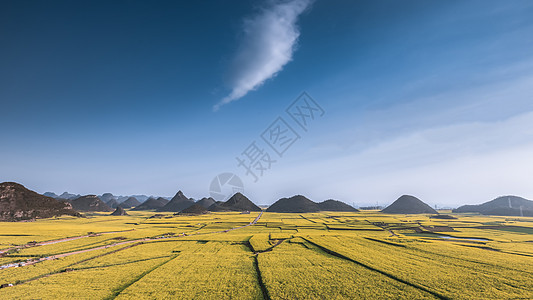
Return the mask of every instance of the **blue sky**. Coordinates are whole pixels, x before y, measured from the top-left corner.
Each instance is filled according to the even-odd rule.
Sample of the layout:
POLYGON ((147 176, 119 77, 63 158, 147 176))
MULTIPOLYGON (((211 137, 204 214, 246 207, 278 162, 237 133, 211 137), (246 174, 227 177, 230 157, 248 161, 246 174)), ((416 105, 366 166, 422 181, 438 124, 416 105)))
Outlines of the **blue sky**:
POLYGON ((284 196, 304 194, 316 201, 333 198, 360 205, 391 202, 402 194, 412 194, 433 205, 445 206, 483 202, 500 195, 515 194, 532 199, 533 131, 533 4, 529 1, 289 1, 205 1, 199 2, 149 1, 2 1, 0 7, 0 91, 2 139, 0 150, 0 181, 17 181, 38 192, 53 192, 173 195, 179 188, 192 197, 208 196, 211 179, 221 172, 235 172, 244 182, 245 194, 257 203, 268 204, 284 196), (254 141, 261 142, 260 134, 278 117, 288 118, 285 109, 305 90, 326 112, 311 122, 306 132, 293 125, 301 137, 279 158, 266 144, 261 144, 276 160, 256 183, 235 160, 254 141))

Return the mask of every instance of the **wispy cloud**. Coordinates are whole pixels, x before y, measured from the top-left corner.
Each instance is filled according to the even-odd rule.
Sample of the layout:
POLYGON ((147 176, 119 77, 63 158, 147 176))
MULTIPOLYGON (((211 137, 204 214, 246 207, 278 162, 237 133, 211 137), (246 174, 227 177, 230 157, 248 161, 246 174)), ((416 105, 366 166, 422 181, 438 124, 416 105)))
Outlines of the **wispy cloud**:
POLYGON ((402 101, 385 109, 365 111, 366 116, 352 123, 344 122, 337 117, 331 128, 314 136, 315 132, 290 149, 293 154, 284 156, 283 163, 269 170, 269 174, 261 179, 261 184, 247 189, 247 194, 261 203, 270 203, 275 199, 302 192, 316 201, 333 197, 350 203, 354 201, 359 205, 388 204, 404 193, 414 194, 428 203, 443 206, 456 206, 464 204, 476 204, 491 200, 500 195, 515 194, 529 199, 533 198, 533 189, 530 184, 533 147, 533 105, 530 98, 533 93, 533 74, 527 71, 528 61, 512 66, 507 65, 492 70, 482 83, 438 92, 409 101, 402 101), (346 125, 346 131, 340 131, 339 124, 346 125))
POLYGON ((311 4, 312 0, 292 0, 288 1, 275 1, 254 16, 245 20, 243 26, 243 38, 239 49, 234 59, 234 68, 231 80, 231 93, 214 106, 215 112, 223 105, 239 99, 260 86, 268 79, 276 75, 292 58, 300 32, 296 24, 298 18, 311 4))

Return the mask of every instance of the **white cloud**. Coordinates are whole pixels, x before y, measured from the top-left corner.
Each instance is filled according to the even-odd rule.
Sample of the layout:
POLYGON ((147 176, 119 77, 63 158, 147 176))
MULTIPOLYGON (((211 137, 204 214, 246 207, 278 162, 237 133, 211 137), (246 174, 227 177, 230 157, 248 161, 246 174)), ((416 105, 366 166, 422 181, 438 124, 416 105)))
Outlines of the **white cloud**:
POLYGON ((231 82, 232 92, 213 107, 217 110, 223 105, 239 99, 260 86, 268 79, 276 75, 291 60, 300 33, 296 25, 299 16, 310 4, 312 0, 292 0, 288 1, 276 2, 267 8, 262 9, 260 13, 249 19, 245 20, 243 28, 243 40, 234 61, 235 70, 231 82))

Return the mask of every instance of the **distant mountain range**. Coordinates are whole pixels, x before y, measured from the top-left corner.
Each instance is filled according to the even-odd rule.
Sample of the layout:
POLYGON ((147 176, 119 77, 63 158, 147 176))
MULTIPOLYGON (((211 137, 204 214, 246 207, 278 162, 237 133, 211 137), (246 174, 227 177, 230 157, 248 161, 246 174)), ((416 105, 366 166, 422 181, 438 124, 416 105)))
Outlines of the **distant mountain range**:
POLYGON ((43 193, 43 195, 49 197, 54 198, 58 198, 58 195, 52 192, 47 192, 43 193))
POLYGON ((128 199, 117 205, 124 208, 130 208, 135 207, 141 204, 142 203, 138 201, 137 198, 133 197, 129 197, 128 199))
MULTIPOLYGON (((178 191, 170 200, 162 197, 148 197, 144 195, 128 196, 115 196, 110 193, 105 193, 100 196, 94 195, 87 195, 83 196, 65 192, 60 195, 51 192, 47 192, 43 195, 27 189, 18 183, 10 182, 0 183, 0 221, 13 221, 30 220, 38 218, 46 218, 63 215, 82 216, 76 211, 89 212, 111 212, 115 215, 125 215, 127 207, 133 210, 149 210, 153 211, 198 214, 207 211, 219 212, 224 211, 259 211, 263 210, 241 193, 236 193, 225 202, 217 202, 212 198, 203 198, 197 201, 184 195, 182 191, 178 191)), ((465 205, 453 210, 454 213, 478 213, 486 215, 519 216, 533 216, 533 201, 516 196, 503 196, 478 205, 465 205)), ((266 209, 267 212, 290 213, 303 213, 323 211, 335 211, 358 212, 355 208, 343 202, 332 199, 317 203, 300 194, 289 198, 281 198, 266 209)), ((383 213, 400 214, 438 214, 437 211, 416 197, 409 195, 403 195, 382 211, 383 213)))
POLYGON ((152 198, 137 206, 132 210, 155 210, 159 212, 171 212, 189 214, 197 214, 202 213, 205 211, 261 211, 261 209, 243 195, 238 192, 225 202, 217 202, 212 198, 203 198, 197 201, 184 195, 182 191, 178 191, 174 197, 169 201, 163 198, 156 199, 152 198))
POLYGON ((146 201, 151 196, 143 195, 130 195, 128 196, 117 196, 117 200, 120 204, 121 203, 132 197, 136 199, 141 202, 146 201))
POLYGON ((52 192, 46 192, 42 195, 49 197, 51 197, 57 199, 62 199, 69 200, 77 198, 81 196, 81 195, 78 194, 78 195, 67 193, 69 192, 65 192, 60 195, 58 195, 52 192))
POLYGON ((110 193, 105 193, 98 197, 106 203, 108 203, 114 200, 114 201, 118 203, 116 200, 119 199, 112 194, 110 193))
POLYGON ((208 208, 216 202, 213 198, 209 197, 210 198, 205 197, 195 202, 198 204, 204 207, 204 208, 208 208))
POLYGON ((186 197, 181 190, 176 193, 176 194, 167 204, 157 210, 157 211, 162 212, 179 212, 195 204, 194 200, 186 197))
POLYGON ((133 210, 141 211, 144 210, 156 210, 162 208, 170 201, 166 199, 161 197, 160 197, 156 199, 151 197, 139 205, 132 209, 133 210))
POLYGON ((261 209, 246 197, 242 194, 238 192, 231 197, 225 202, 216 202, 209 207, 208 210, 211 211, 261 211, 261 209))
MULTIPOLYGON (((134 198, 140 203, 146 201, 146 200, 151 197, 144 195, 138 195, 120 196, 116 196, 111 193, 105 193, 103 194, 98 196, 103 202, 107 203, 111 201, 111 200, 115 200, 119 204, 133 197, 134 198)), ((73 194, 66 192, 65 192, 60 195, 58 195, 52 192, 46 192, 42 195, 58 199, 72 200, 81 197, 81 195, 79 194, 73 194)))
POLYGON ((114 210, 101 200, 98 196, 94 195, 85 195, 87 196, 82 196, 72 200, 70 202, 73 208, 78 211, 91 212, 109 212, 114 210))
POLYGON ((119 205, 120 204, 116 201, 118 200, 112 199, 108 201, 104 201, 109 207, 113 208, 117 208, 119 205))

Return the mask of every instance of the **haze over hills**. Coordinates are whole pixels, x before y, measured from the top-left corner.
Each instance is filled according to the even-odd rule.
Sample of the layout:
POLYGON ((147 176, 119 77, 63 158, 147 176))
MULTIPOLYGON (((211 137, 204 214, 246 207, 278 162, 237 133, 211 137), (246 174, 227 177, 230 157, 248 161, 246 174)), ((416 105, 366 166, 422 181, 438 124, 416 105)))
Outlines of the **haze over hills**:
POLYGON ((67 192, 63 192, 62 194, 54 198, 59 199, 57 198, 62 199, 70 200, 75 199, 81 196, 82 195, 76 194, 72 194, 67 192))
POLYGON ((69 201, 75 210, 81 211, 85 211, 108 212, 113 211, 113 209, 103 202, 98 196, 94 195, 86 195, 69 201))
MULTIPOLYGON (((120 195, 118 196, 111 193, 104 193, 101 195, 97 195, 104 203, 108 203, 110 201, 114 199, 117 203, 121 203, 127 200, 132 197, 136 198, 139 203, 145 201, 151 197, 144 195, 120 195)), ((42 195, 58 199, 62 199, 71 200, 81 197, 81 194, 74 194, 67 192, 63 192, 60 196, 53 192, 46 192, 42 195)), ((158 197, 153 197, 156 198, 158 197)))
MULTIPOLYGON (((130 196, 121 203, 117 201, 117 197, 110 193, 104 193, 101 197, 108 200, 107 204, 95 195, 80 196, 70 200, 66 203, 61 201, 62 197, 70 198, 77 195, 65 192, 60 195, 50 192, 45 194, 58 197, 57 199, 39 194, 26 189, 20 184, 7 182, 3 185, 10 185, 14 189, 20 191, 27 190, 31 198, 40 198, 42 200, 35 202, 36 207, 30 207, 25 203, 26 210, 3 204, 2 218, 6 220, 19 220, 37 218, 41 218, 63 214, 78 215, 76 211, 93 211, 112 212, 120 205, 123 209, 134 208, 131 210, 155 210, 163 212, 181 212, 192 206, 189 213, 203 213, 202 207, 209 211, 258 211, 262 209, 241 193, 237 193, 225 202, 217 202, 212 198, 205 197, 195 202, 192 198, 187 197, 179 190, 170 201, 162 197, 157 198, 151 197, 142 203, 134 197, 130 196), (46 202, 53 198, 54 202, 46 202)), ((503 196, 482 204, 476 205, 464 205, 452 211, 456 213, 465 213, 470 212, 488 215, 533 216, 533 201, 515 196, 503 196)), ((337 211, 358 212, 355 208, 343 202, 332 199, 317 203, 301 195, 297 195, 292 197, 280 199, 266 209, 267 212, 286 212, 299 213, 325 211, 337 211)), ((416 197, 409 195, 403 195, 382 211, 383 213, 400 214, 438 214, 438 212, 416 197)), ((15 197, 13 193, 10 197, 15 197)))
POLYGON ((358 212, 359 210, 341 201, 330 199, 325 201, 318 203, 318 205, 321 211, 332 211, 351 212, 358 212))
POLYGON ((289 198, 284 198, 280 199, 266 209, 267 212, 294 213, 306 213, 322 211, 356 212, 359 211, 351 206, 341 201, 331 199, 318 203, 315 202, 302 195, 296 195, 289 198))
POLYGON ((113 213, 112 213, 109 215, 116 216, 123 216, 128 215, 124 208, 120 206, 118 206, 113 213))
POLYGON ((146 195, 128 195, 124 196, 118 196, 117 199, 118 197, 117 201, 120 203, 126 201, 128 198, 133 197, 137 199, 140 202, 146 201, 150 197, 146 195))
POLYGON ((56 199, 39 194, 26 188, 22 185, 12 182, 4 182, 0 184, 0 221, 12 221, 29 220, 37 218, 47 218, 64 215, 81 216, 75 211, 74 211, 71 204, 65 201, 59 201, 56 199))
POLYGON ((191 206, 179 212, 179 214, 183 214, 196 215, 208 213, 208 210, 203 206, 197 203, 196 203, 191 206))
POLYGON ((117 196, 116 198, 113 194, 109 193, 105 193, 101 195, 100 194, 99 198, 106 203, 108 203, 112 200, 117 200, 117 196))
POLYGON ((176 193, 176 194, 166 205, 158 209, 158 211, 163 212, 179 212, 195 204, 194 200, 192 200, 185 196, 181 190, 176 193))
POLYGON ((130 208, 135 207, 141 204, 135 197, 129 197, 128 199, 123 202, 117 205, 125 208, 130 208))
POLYGON ((471 212, 480 213, 486 215, 516 216, 533 216, 533 201, 521 197, 515 196, 502 196, 493 200, 477 205, 464 205, 453 210, 454 213, 467 213, 471 212))
POLYGON ((114 208, 118 207, 119 205, 119 204, 116 199, 112 199, 108 201, 106 201, 108 202, 104 201, 109 207, 114 208))
POLYGON ((262 210, 245 196, 239 192, 232 196, 225 202, 217 202, 211 205, 208 209, 210 211, 260 211, 262 210))
POLYGON ((170 201, 164 198, 160 197, 156 199, 151 197, 139 205, 132 209, 133 210, 138 210, 136 211, 143 210, 155 210, 159 209, 163 207, 168 203, 170 202, 170 201))
POLYGON ((208 208, 216 202, 213 198, 209 197, 210 198, 205 197, 195 202, 198 204, 204 207, 204 208, 208 208))
POLYGON ((382 210, 383 213, 398 214, 438 214, 438 212, 425 203, 419 199, 413 196, 409 195, 403 195, 400 197, 389 206, 382 210))
POLYGON ((318 204, 310 200, 302 195, 296 195, 289 198, 284 198, 280 199, 270 206, 268 207, 267 212, 292 213, 298 213, 317 212, 321 210, 318 204))
POLYGON ((43 195, 49 197, 53 198, 57 198, 60 197, 56 194, 52 192, 46 192, 44 193, 43 194, 43 195))
MULTIPOLYGON (((120 196, 113 195, 112 193, 104 193, 98 197, 111 208, 116 208, 119 204, 123 203, 132 197, 138 200, 139 204, 135 205, 131 205, 131 203, 127 203, 121 206, 126 208, 137 207, 142 203, 151 198, 156 199, 165 199, 167 203, 176 197, 161 197, 140 195, 120 196), (117 202, 115 203, 112 199, 113 199, 117 202)), ((181 210, 195 203, 197 203, 207 208, 218 202, 211 197, 204 197, 196 201, 192 198, 186 197, 182 199, 183 203, 174 208, 167 206, 164 211, 174 212, 178 212, 177 207, 181 210)), ((319 203, 315 202, 319 207, 319 210, 328 211, 354 211, 355 208, 341 201, 333 200, 338 202, 331 202, 330 199, 319 203)), ((153 200, 147 203, 148 205, 141 206, 136 210, 144 210, 161 209, 161 207, 153 200)), ((65 192, 60 196, 71 198, 76 198, 81 196, 65 192)), ((313 204, 309 204, 308 208, 305 204, 303 209, 313 211, 317 208, 313 204)), ((59 197, 61 197, 52 192, 45 192, 49 195, 59 197)), ((267 209, 270 205, 264 205, 267 209)), ((222 202, 218 203, 219 206, 222 202)), ((216 205, 212 208, 215 209, 216 205)))

